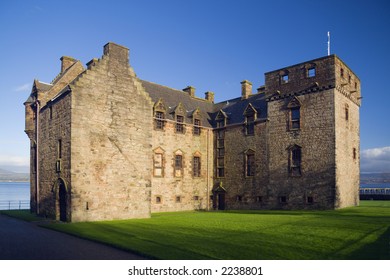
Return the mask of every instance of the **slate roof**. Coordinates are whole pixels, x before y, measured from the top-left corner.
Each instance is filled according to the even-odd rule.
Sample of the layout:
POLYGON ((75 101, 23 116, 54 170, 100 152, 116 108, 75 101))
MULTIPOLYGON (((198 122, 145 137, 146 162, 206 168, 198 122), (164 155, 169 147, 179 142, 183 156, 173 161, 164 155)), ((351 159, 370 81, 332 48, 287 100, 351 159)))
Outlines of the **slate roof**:
POLYGON ((195 109, 199 109, 201 116, 201 125, 207 127, 211 127, 212 120, 211 120, 210 116, 213 111, 214 104, 204 99, 199 98, 195 97, 191 97, 188 93, 181 90, 174 89, 147 81, 141 80, 143 86, 148 93, 154 103, 158 102, 161 98, 165 105, 167 110, 165 118, 167 119, 174 120, 174 116, 173 112, 180 102, 188 114, 185 117, 185 123, 193 123, 191 116, 195 109))
POLYGON ((214 111, 212 115, 213 122, 212 123, 213 126, 216 127, 215 118, 219 111, 222 110, 228 117, 227 121, 227 125, 237 124, 245 122, 245 117, 244 112, 250 103, 257 112, 257 120, 262 119, 267 119, 267 105, 266 98, 265 94, 253 94, 247 99, 241 100, 241 97, 221 102, 214 105, 214 111))
POLYGON ((214 104, 206 100, 195 97, 191 97, 188 93, 181 90, 174 89, 147 81, 141 80, 142 83, 145 89, 149 94, 153 102, 155 103, 162 99, 167 109, 166 116, 167 119, 174 120, 174 116, 173 112, 180 102, 188 113, 185 119, 185 123, 192 123, 191 113, 198 108, 200 109, 202 125, 208 127, 216 127, 215 118, 221 108, 228 118, 227 125, 237 124, 245 122, 244 112, 250 103, 257 112, 257 120, 261 119, 264 120, 267 118, 267 103, 265 94, 253 94, 247 99, 241 101, 241 97, 214 104))

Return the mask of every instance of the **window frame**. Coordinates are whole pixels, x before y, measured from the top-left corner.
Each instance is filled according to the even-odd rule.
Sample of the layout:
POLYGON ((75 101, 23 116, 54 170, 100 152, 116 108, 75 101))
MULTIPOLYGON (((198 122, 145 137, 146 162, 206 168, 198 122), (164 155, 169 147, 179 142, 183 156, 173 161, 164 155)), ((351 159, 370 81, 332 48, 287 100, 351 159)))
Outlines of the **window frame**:
POLYGON ((185 134, 184 116, 180 115, 176 115, 176 119, 175 132, 178 134, 185 134))
POLYGON ((201 133, 201 120, 199 118, 195 118, 194 120, 193 129, 193 134, 199 136, 201 133))
POLYGON ((201 177, 201 157, 199 156, 193 156, 193 169, 192 176, 196 178, 201 177))
POLYGON ((255 156, 255 152, 250 150, 245 153, 245 177, 254 177, 256 174, 256 165, 255 156))
POLYGON ((179 177, 183 177, 183 155, 181 154, 175 154, 174 161, 174 177, 181 178, 179 177))
POLYGON ((164 130, 165 126, 165 113, 161 111, 156 111, 155 114, 155 129, 158 130, 164 130))
POLYGON ((289 167, 288 165, 289 175, 292 177, 301 177, 302 175, 302 148, 299 146, 295 145, 289 149, 289 167))
POLYGON ((299 106, 295 106, 291 108, 290 107, 289 118, 290 126, 290 130, 300 130, 301 128, 301 107, 299 106), (294 112, 298 112, 298 117, 294 116, 294 112))

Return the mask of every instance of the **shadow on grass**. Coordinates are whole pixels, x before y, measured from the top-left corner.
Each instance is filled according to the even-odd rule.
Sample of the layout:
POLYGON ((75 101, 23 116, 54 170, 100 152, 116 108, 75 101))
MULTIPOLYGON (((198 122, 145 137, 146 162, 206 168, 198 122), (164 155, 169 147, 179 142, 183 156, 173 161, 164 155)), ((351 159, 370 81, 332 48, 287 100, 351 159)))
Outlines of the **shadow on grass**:
POLYGON ((386 231, 374 242, 366 245, 348 255, 348 259, 355 260, 390 260, 390 227, 388 227, 386 231))

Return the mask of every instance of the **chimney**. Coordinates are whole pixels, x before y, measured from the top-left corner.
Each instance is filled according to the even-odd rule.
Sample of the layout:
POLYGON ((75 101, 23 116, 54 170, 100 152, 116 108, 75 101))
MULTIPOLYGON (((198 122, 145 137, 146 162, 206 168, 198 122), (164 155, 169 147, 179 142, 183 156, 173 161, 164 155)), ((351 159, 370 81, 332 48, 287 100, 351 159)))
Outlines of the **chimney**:
POLYGON ((264 94, 265 92, 265 86, 261 86, 257 89, 257 93, 260 94, 264 94))
POLYGON ((210 102, 213 103, 214 103, 214 93, 210 91, 207 91, 205 94, 205 99, 210 102))
POLYGON ((241 82, 241 91, 242 97, 241 95, 241 100, 244 100, 248 98, 252 93, 252 83, 247 80, 245 80, 241 82))
POLYGON ((103 53, 116 61, 122 63, 122 62, 126 64, 127 66, 129 63, 129 49, 123 46, 119 45, 115 43, 110 42, 105 45, 104 46, 103 53))
POLYGON ((73 58, 68 56, 63 56, 60 58, 61 62, 61 73, 65 72, 65 71, 73 65, 76 61, 77 60, 73 58))
POLYGON ((183 91, 188 93, 191 97, 195 97, 195 88, 191 86, 187 86, 187 87, 183 89, 183 91))

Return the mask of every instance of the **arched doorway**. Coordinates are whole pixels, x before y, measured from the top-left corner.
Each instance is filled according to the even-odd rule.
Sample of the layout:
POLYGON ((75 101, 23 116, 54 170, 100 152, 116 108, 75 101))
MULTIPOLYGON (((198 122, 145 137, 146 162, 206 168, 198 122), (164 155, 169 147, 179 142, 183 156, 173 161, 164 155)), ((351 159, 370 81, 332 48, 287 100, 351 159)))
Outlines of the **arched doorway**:
POLYGON ((66 187, 64 182, 62 179, 58 179, 58 183, 59 199, 59 217, 60 221, 66 222, 68 221, 67 216, 68 196, 66 187))

